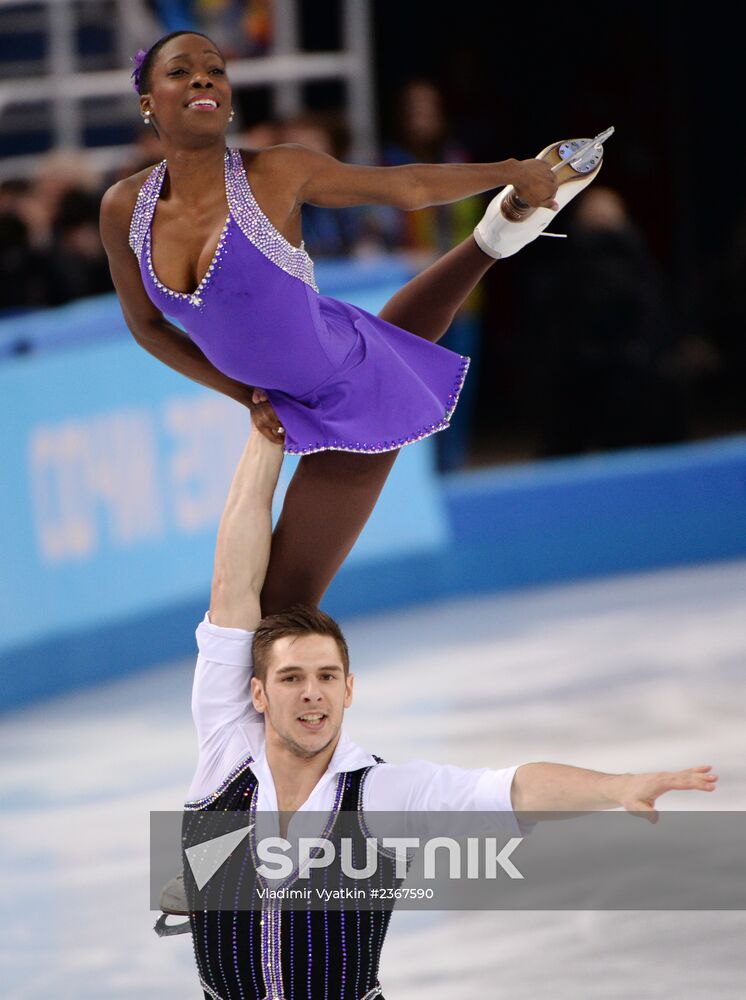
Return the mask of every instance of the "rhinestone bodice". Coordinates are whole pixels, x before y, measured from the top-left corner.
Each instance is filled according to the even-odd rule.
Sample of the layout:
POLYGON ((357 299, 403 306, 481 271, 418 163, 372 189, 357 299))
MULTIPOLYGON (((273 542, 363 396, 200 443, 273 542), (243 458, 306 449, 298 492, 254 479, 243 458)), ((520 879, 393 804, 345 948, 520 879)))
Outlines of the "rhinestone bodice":
POLYGON ((130 245, 140 262, 140 270, 145 290, 158 309, 177 320, 216 368, 240 382, 287 392, 294 398, 304 397, 334 372, 334 364, 323 350, 319 352, 315 335, 319 323, 318 308, 310 301, 318 298, 312 262, 304 247, 295 247, 278 232, 257 205, 238 149, 227 149, 225 155, 225 188, 229 211, 212 258, 197 288, 191 293, 169 288, 159 277, 153 263, 153 218, 167 171, 166 161, 159 163, 148 176, 139 193, 130 228, 130 245))
POLYGON ((300 247, 295 247, 273 225, 258 205, 247 176, 240 150, 226 148, 224 160, 226 194, 229 211, 217 248, 207 272, 194 293, 186 293, 170 289, 158 280, 152 264, 152 222, 167 170, 167 161, 163 160, 152 170, 139 192, 131 223, 129 241, 132 249, 140 261, 145 250, 149 274, 159 289, 171 298, 189 302, 196 307, 202 305, 202 297, 221 255, 232 219, 255 247, 285 272, 301 280, 318 292, 315 281, 313 263, 302 242, 300 247))

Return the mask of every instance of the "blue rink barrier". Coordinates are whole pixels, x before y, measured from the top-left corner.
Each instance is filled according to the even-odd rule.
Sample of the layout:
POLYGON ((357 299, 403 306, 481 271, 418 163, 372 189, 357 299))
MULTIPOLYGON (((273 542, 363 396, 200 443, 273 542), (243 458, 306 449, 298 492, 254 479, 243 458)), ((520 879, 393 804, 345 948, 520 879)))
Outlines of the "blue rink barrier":
POLYGON ((352 565, 344 568, 328 592, 329 609, 338 615, 364 613, 370 594, 380 594, 379 609, 475 593, 491 592, 746 556, 746 435, 706 442, 533 463, 523 466, 474 471, 446 477, 440 484, 448 519, 448 545, 437 552, 426 552, 363 568, 352 565))
MULTIPOLYGON (((0 437, 3 449, 3 489, 0 493, 0 673, 0 710, 193 653, 195 627, 207 605, 215 532, 230 478, 248 430, 247 414, 238 405, 189 382, 153 360, 126 333, 115 299, 58 311, 15 319, 15 333, 0 323, 0 341, 19 332, 38 338, 31 353, 7 357, 0 366, 0 437), (57 347, 42 319, 69 341, 64 351, 57 347)), ((405 448, 368 526, 328 594, 324 607, 341 617, 459 595, 746 555, 746 437, 711 442, 548 462, 439 478, 434 473, 432 441, 405 448)), ((345 287, 342 296, 374 311, 396 283, 391 276, 378 285, 372 280, 345 287)), ((287 459, 277 500, 279 504, 295 462, 287 459)))

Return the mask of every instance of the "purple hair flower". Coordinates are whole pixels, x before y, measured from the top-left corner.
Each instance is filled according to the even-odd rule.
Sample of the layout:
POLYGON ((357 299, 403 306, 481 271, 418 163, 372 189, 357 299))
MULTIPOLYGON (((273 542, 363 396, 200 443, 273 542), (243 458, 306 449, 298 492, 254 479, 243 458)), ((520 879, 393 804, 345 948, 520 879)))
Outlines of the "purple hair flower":
POLYGON ((131 75, 132 85, 135 91, 139 94, 140 92, 140 79, 142 66, 149 50, 143 49, 139 49, 131 59, 134 68, 131 75))

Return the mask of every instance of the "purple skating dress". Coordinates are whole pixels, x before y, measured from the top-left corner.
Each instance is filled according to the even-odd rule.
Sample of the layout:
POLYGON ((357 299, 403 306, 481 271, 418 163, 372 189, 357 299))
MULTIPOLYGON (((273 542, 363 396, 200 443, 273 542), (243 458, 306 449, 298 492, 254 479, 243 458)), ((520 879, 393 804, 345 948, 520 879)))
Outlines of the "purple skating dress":
POLYGON ((177 320, 216 368, 237 381, 264 389, 285 430, 285 453, 306 454, 330 449, 368 453, 391 450, 447 428, 469 366, 469 359, 410 333, 354 305, 320 294, 314 280, 313 264, 302 243, 299 249, 286 240, 263 213, 254 198, 239 149, 225 150, 225 179, 229 213, 210 266, 193 294, 172 291, 160 282, 152 266, 151 224, 166 171, 165 159, 150 172, 137 198, 130 229, 130 245, 139 260, 144 287, 157 309, 177 320))

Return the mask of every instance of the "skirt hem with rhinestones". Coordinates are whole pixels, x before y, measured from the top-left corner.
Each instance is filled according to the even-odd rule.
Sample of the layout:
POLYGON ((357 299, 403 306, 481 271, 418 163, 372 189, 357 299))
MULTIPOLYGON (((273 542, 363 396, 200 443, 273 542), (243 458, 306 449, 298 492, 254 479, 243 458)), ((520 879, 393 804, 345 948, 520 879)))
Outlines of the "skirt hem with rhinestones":
POLYGON ((460 363, 458 377, 448 398, 447 406, 443 418, 438 422, 419 429, 411 434, 399 439, 373 443, 359 442, 348 442, 335 439, 303 447, 291 446, 284 449, 284 454, 299 456, 312 454, 330 450, 368 454, 382 453, 396 450, 404 446, 424 439, 449 427, 451 418, 457 406, 469 367, 471 358, 460 355, 460 363))

